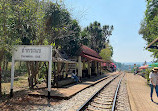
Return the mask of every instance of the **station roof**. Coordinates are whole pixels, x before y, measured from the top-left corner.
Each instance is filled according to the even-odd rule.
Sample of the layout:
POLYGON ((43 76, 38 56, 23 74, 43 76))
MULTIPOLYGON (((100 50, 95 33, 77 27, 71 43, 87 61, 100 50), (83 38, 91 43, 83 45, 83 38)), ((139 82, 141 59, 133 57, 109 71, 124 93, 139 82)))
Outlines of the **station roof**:
POLYGON ((108 65, 106 63, 102 63, 101 66, 104 67, 108 65))
POLYGON ((97 58, 102 59, 102 58, 97 52, 90 48, 84 45, 82 45, 81 48, 81 54, 83 54, 97 58))
POLYGON ((90 60, 92 60, 100 62, 106 62, 104 60, 94 57, 83 54, 82 56, 90 60))
POLYGON ((149 44, 146 48, 147 50, 147 48, 158 49, 158 38, 157 38, 149 44))
POLYGON ((102 60, 102 58, 97 52, 90 48, 84 45, 83 44, 80 48, 80 52, 79 55, 89 60, 101 62, 105 62, 106 61, 102 60))
POLYGON ((77 63, 77 62, 69 60, 68 59, 67 55, 65 55, 67 54, 63 52, 56 49, 53 49, 52 52, 52 61, 55 62, 69 63, 77 63))

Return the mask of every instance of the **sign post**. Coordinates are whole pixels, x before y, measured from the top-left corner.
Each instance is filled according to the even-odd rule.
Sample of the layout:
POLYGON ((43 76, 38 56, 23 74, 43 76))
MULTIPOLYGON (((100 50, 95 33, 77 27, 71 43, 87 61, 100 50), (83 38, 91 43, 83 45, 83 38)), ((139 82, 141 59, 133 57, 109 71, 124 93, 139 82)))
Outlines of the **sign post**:
POLYGON ((48 61, 49 63, 48 81, 48 98, 50 99, 51 84, 51 80, 52 64, 52 46, 48 46, 40 45, 39 46, 35 45, 22 45, 18 46, 15 46, 15 50, 13 50, 12 62, 11 75, 11 82, 10 97, 13 97, 13 90, 14 74, 14 67, 15 61, 48 61))
POLYGON ((11 85, 10 94, 10 98, 13 97, 13 88, 14 76, 14 66, 15 62, 13 57, 12 56, 12 61, 11 74, 11 85))
MULTIPOLYGON (((49 62, 49 70, 48 74, 49 72, 48 77, 48 99, 50 99, 51 85, 51 80, 52 66, 52 50, 51 50, 50 54, 51 56, 49 62)), ((52 45, 51 48, 52 49, 52 45)))

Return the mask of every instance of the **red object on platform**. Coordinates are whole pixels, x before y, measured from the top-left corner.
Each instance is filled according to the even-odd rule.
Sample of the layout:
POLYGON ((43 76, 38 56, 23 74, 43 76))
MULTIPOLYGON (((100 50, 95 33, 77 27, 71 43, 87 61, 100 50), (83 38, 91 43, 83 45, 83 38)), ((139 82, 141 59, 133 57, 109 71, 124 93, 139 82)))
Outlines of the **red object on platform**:
POLYGON ((1 68, 0 66, 0 70, 1 72, 1 68))

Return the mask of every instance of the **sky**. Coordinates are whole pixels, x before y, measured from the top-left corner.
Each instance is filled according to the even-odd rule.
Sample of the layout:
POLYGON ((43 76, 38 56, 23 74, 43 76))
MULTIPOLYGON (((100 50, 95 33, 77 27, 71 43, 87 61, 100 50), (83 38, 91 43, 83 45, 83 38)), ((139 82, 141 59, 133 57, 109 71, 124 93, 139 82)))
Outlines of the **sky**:
POLYGON ((112 59, 117 62, 127 63, 128 62, 143 62, 145 61, 150 62, 154 59, 151 57, 152 53, 144 49, 147 45, 146 46, 146 41, 141 37, 143 36, 138 34, 140 28, 140 24, 144 17, 144 13, 146 9, 146 4, 145 0, 64 0, 64 3, 66 7, 70 12, 73 18, 78 20, 79 23, 82 29, 95 21, 97 21, 101 23, 101 25, 113 25, 114 27, 114 32, 113 30, 112 35, 110 38, 110 44, 113 46, 114 52, 112 59))

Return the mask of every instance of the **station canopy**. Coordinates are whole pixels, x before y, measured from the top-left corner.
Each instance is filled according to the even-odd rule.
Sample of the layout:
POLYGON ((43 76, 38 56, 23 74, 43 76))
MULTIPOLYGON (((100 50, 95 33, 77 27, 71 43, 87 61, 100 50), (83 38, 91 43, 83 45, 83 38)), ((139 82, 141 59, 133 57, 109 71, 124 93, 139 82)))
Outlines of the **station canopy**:
POLYGON ((78 62, 68 60, 68 58, 65 52, 64 51, 60 51, 56 49, 53 49, 52 52, 52 60, 53 62, 57 62, 70 63, 76 63, 78 62))
POLYGON ((106 63, 102 63, 101 66, 104 67, 108 65, 106 63))
POLYGON ((80 54, 79 55, 88 59, 88 60, 101 62, 105 62, 106 61, 102 60, 102 57, 95 51, 88 47, 84 45, 82 45, 80 49, 80 54))

